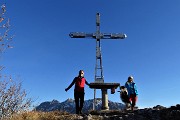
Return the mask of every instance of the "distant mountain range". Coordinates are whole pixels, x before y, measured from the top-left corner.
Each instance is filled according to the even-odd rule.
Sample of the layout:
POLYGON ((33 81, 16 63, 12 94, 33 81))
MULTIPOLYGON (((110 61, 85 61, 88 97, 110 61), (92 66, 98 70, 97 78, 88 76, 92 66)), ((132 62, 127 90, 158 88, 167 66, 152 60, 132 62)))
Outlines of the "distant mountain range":
MULTIPOLYGON (((61 111, 65 111, 69 113, 75 113, 75 103, 73 99, 68 99, 63 102, 58 102, 60 101, 54 100, 50 101, 41 103, 40 105, 35 108, 37 112, 38 111, 41 111, 46 112, 58 110, 61 111)), ((112 110, 122 110, 125 106, 124 104, 116 102, 113 102, 109 100, 108 103, 109 105, 109 109, 112 110)), ((85 100, 84 103, 83 111, 84 113, 88 113, 88 111, 92 110, 93 106, 93 99, 89 99, 91 100, 85 100)), ((96 110, 101 110, 102 101, 101 98, 97 98, 96 101, 96 107, 95 105, 96 110)))

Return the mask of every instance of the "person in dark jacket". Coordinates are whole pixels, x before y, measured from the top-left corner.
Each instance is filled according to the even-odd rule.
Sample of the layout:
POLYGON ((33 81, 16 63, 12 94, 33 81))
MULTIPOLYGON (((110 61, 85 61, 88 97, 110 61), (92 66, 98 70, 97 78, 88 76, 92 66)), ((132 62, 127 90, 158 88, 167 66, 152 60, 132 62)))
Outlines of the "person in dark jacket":
POLYGON ((125 86, 121 86, 120 89, 122 91, 118 91, 120 92, 120 97, 123 103, 124 102, 126 106, 125 110, 126 108, 127 110, 130 106, 130 102, 127 89, 125 86))
POLYGON ((84 77, 84 72, 85 71, 81 70, 80 69, 79 74, 77 77, 76 76, 70 85, 65 89, 66 93, 75 83, 74 93, 74 97, 76 106, 76 114, 82 114, 82 110, 84 102, 84 93, 85 95, 84 86, 85 84, 89 86, 89 84, 84 77), (80 101, 80 106, 79 104, 80 101))
POLYGON ((134 108, 136 104, 138 96, 138 92, 137 87, 132 76, 129 76, 127 82, 125 84, 126 89, 127 88, 129 99, 131 103, 131 110, 134 110, 134 108))

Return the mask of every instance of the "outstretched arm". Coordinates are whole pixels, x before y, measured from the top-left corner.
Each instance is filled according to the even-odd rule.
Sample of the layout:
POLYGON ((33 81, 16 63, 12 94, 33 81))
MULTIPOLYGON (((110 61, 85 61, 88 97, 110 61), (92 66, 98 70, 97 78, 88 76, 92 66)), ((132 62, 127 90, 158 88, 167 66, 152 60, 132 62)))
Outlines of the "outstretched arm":
POLYGON ((66 92, 75 84, 76 80, 76 78, 74 78, 74 79, 70 85, 65 89, 66 92))
POLYGON ((85 84, 89 86, 90 85, 85 79, 85 84))

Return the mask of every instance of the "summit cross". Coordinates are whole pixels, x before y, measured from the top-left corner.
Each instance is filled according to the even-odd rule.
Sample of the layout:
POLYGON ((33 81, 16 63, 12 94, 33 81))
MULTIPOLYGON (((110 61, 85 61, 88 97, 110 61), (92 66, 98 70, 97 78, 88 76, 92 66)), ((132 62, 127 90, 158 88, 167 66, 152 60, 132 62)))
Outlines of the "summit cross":
MULTIPOLYGON (((95 83, 104 83, 104 79, 103 70, 102 62, 101 45, 101 39, 123 39, 127 37, 127 35, 126 34, 118 33, 101 33, 100 30, 100 13, 97 13, 96 16, 96 32, 94 33, 77 32, 72 32, 68 35, 72 38, 91 38, 96 39, 96 57, 95 74, 95 83)), ((96 89, 94 89, 94 99, 93 110, 95 109, 96 95, 96 89)))

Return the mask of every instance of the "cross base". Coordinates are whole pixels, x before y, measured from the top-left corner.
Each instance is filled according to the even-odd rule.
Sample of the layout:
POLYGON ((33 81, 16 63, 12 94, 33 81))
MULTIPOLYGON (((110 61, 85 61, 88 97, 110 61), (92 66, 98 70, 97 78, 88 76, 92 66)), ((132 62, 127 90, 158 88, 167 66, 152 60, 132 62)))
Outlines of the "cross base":
POLYGON ((102 93, 102 105, 101 109, 104 110, 109 110, 108 101, 108 94, 107 90, 110 89, 115 89, 119 86, 121 85, 118 83, 90 83, 90 88, 97 89, 101 89, 102 93))

